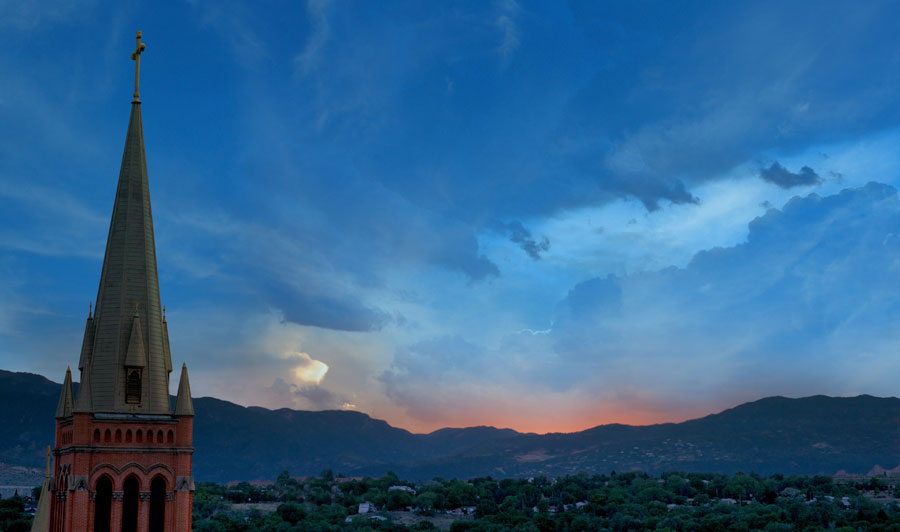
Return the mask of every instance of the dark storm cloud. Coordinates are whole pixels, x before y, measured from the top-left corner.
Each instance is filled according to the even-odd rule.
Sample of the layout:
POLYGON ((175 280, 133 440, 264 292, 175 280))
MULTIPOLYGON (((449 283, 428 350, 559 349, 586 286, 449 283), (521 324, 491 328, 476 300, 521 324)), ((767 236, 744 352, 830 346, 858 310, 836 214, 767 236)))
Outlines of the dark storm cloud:
POLYGON ((541 254, 547 252, 550 248, 550 243, 548 237, 542 237, 539 239, 535 239, 530 232, 524 227, 520 221, 516 220, 507 223, 501 222, 497 222, 493 225, 493 229, 497 232, 509 238, 510 241, 516 244, 534 260, 540 260, 541 254))
POLYGON ((811 185, 817 185, 823 183, 820 177, 811 167, 803 166, 798 173, 792 173, 775 160, 768 168, 761 168, 759 174, 762 179, 786 189, 798 186, 811 185))
MULTIPOLYGON (((529 5, 514 19, 518 46, 502 57, 490 52, 509 28, 471 24, 471 20, 498 20, 494 5, 476 3, 457 10, 434 10, 413 2, 397 21, 378 4, 300 13, 328 32, 312 31, 285 60, 297 67, 283 83, 261 81, 253 85, 261 92, 243 109, 249 128, 243 174, 258 176, 250 195, 260 195, 249 215, 289 229, 298 242, 297 260, 323 259, 315 267, 347 277, 336 284, 347 287, 383 284, 383 272, 434 267, 457 272, 473 283, 503 275, 498 265, 477 246, 481 231, 502 232, 534 260, 545 255, 551 242, 530 234, 519 220, 539 219, 569 209, 603 204, 622 198, 637 198, 650 212, 672 204, 697 203, 691 189, 773 149, 794 150, 883 128, 900 118, 900 103, 881 89, 900 84, 900 64, 889 54, 846 54, 841 50, 865 50, 874 42, 896 42, 890 9, 883 5, 845 15, 826 9, 797 29, 803 8, 787 4, 688 6, 654 5, 655 17, 645 17, 643 6, 573 2, 529 5), (426 34, 428 46, 408 47, 426 34), (833 41, 831 28, 840 28, 841 43, 833 41), (490 220, 512 220, 499 229, 490 220)), ((339 328, 377 327, 378 317, 364 312, 339 328)), ((326 292, 322 279, 298 276, 296 281, 326 292)), ((297 319, 308 323, 306 312, 293 312, 297 319)), ((273 54, 285 47, 266 42, 273 54)))
POLYGON ((322 293, 306 293, 274 281, 264 284, 260 294, 265 302, 274 306, 283 313, 284 319, 293 323, 346 331, 378 331, 392 320, 391 315, 381 310, 366 305, 350 295, 341 295, 337 292, 332 294, 322 293))
POLYGON ((321 385, 313 384, 299 386, 288 382, 278 376, 268 388, 273 394, 280 396, 290 396, 299 398, 305 401, 304 408, 311 408, 316 410, 333 409, 341 408, 346 401, 344 396, 327 389, 321 385))
POLYGON ((648 183, 644 186, 633 185, 633 188, 629 189, 628 193, 639 199, 647 210, 652 212, 660 209, 660 201, 665 200, 675 204, 696 204, 699 200, 689 192, 682 181, 678 180, 664 180, 660 179, 648 183))
POLYGON ((341 407, 346 401, 344 397, 329 390, 319 385, 306 385, 295 388, 293 392, 295 396, 303 398, 315 409, 336 409, 341 407))
POLYGON ((323 110, 323 133, 350 151, 358 171, 414 204, 476 225, 486 218, 521 219, 633 196, 653 211, 665 202, 693 203, 692 187, 721 175, 772 148, 799 150, 812 144, 849 138, 898 122, 900 102, 882 88, 900 84, 899 60, 890 54, 848 53, 895 41, 893 8, 884 3, 862 10, 823 9, 799 28, 795 21, 809 16, 803 6, 769 2, 696 6, 653 4, 654 17, 645 17, 645 4, 574 2, 528 5, 517 21, 517 52, 505 61, 501 76, 483 75, 498 68, 497 58, 484 53, 485 44, 497 40, 492 26, 472 27, 471 18, 496 19, 489 4, 468 6, 467 16, 410 8, 407 23, 392 27, 392 38, 384 39, 383 30, 365 21, 385 15, 374 5, 356 16, 334 14, 327 43, 316 41, 316 52, 335 67, 310 74, 300 91, 323 110), (413 49, 404 44, 425 32, 430 45, 413 49), (382 44, 374 50, 364 45, 375 40, 382 44), (836 27, 841 39, 832 39, 836 27))

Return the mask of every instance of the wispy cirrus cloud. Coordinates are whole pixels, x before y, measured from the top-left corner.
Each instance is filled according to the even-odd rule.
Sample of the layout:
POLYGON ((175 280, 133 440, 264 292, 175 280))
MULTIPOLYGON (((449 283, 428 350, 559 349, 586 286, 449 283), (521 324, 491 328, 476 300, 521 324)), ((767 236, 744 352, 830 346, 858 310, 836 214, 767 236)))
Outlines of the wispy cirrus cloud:
POLYGON ((516 0, 503 0, 498 3, 498 13, 496 17, 496 24, 501 33, 502 39, 498 48, 498 52, 504 61, 509 61, 518 49, 520 44, 520 31, 516 21, 518 15, 521 8, 516 0))
POLYGON ((319 66, 321 52, 329 38, 331 33, 328 17, 328 10, 331 4, 331 0, 307 0, 307 12, 311 29, 303 51, 294 58, 295 69, 300 74, 307 75, 319 66))

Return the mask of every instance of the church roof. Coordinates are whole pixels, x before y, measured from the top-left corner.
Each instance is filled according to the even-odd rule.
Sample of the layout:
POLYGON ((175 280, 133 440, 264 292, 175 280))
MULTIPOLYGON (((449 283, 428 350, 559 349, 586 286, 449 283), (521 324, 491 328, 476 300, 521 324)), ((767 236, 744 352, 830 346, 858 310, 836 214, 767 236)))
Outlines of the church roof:
POLYGON ((169 374, 172 365, 168 360, 168 340, 162 321, 153 225, 142 124, 141 103, 135 98, 131 112, 94 313, 86 328, 86 338, 93 328, 92 341, 85 340, 83 351, 90 350, 90 355, 80 362, 83 383, 77 402, 77 411, 165 414, 171 413, 169 402, 169 374), (125 402, 126 366, 137 366, 142 373, 141 400, 135 404, 125 402))

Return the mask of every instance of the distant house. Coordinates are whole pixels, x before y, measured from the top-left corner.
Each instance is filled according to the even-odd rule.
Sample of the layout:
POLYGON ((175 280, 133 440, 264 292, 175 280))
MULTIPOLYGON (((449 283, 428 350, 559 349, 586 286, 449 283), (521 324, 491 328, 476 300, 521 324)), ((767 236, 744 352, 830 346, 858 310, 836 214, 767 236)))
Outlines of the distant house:
POLYGON ((376 506, 372 503, 367 501, 359 504, 358 509, 358 514, 364 514, 373 512, 377 511, 376 506))
POLYGON ((336 484, 340 484, 348 482, 359 481, 363 480, 364 478, 365 477, 356 476, 352 477, 335 477, 332 481, 336 484))
POLYGON ((416 490, 411 487, 404 485, 393 485, 388 488, 388 491, 404 491, 413 494, 417 493, 416 492, 416 490))
MULTIPOLYGON (((380 515, 368 515, 364 517, 367 519, 382 521, 386 521, 389 520, 385 517, 380 515)), ((355 519, 360 517, 351 515, 346 517, 344 523, 352 523, 355 519)))

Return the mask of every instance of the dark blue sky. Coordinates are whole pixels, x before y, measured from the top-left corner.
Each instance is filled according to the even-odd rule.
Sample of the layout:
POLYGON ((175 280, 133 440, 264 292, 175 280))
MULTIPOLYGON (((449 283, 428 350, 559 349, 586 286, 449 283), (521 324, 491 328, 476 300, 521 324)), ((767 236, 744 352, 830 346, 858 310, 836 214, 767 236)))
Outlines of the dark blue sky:
POLYGON ((854 394, 894 395, 898 371, 900 237, 900 97, 899 7, 894 3, 808 2, 341 2, 273 3, 196 1, 143 4, 113 2, 25 2, 0 4, 0 367, 62 379, 66 364, 76 363, 88 304, 96 290, 132 94, 134 31, 144 31, 141 91, 163 300, 168 310, 173 357, 189 364, 194 393, 272 407, 357 409, 414 430, 486 423, 536 431, 572 430, 610 421, 637 423, 684 419, 767 395, 854 394))

